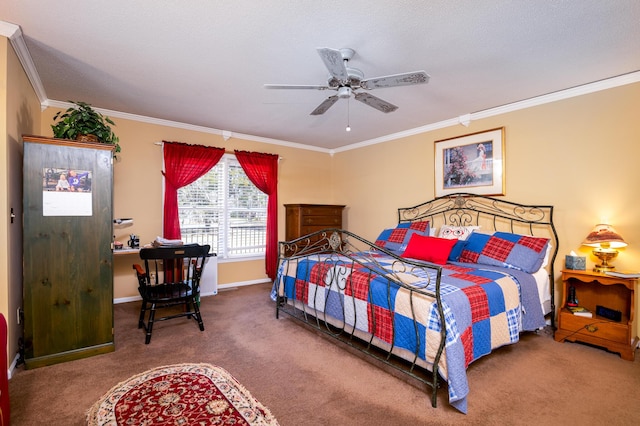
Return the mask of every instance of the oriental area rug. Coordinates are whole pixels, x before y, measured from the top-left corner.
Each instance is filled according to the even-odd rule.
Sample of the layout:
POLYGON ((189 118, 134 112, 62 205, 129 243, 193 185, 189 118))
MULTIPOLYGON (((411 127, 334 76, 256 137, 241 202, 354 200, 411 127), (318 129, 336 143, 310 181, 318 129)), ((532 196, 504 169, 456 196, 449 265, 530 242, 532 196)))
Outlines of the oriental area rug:
POLYGON ((92 426, 117 425, 227 425, 264 425, 277 426, 278 422, 266 407, 259 402, 232 376, 222 368, 208 364, 178 364, 159 367, 137 375, 115 386, 96 402, 87 414, 87 424, 92 426))

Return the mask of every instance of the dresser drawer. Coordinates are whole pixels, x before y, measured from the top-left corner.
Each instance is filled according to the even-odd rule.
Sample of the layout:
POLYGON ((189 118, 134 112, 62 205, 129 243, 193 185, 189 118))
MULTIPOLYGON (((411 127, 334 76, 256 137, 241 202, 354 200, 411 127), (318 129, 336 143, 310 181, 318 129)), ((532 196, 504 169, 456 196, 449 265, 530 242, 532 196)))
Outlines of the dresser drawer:
POLYGON ((300 211, 303 217, 320 217, 324 216, 329 217, 341 217, 343 208, 342 207, 324 206, 315 206, 313 207, 302 207, 300 211))
POLYGON ((328 228, 327 226, 303 226, 300 231, 302 236, 313 233, 314 232, 321 231, 328 228))
POLYGON ((572 335, 577 338, 582 337, 587 337, 604 339, 610 341, 626 344, 630 344, 629 328, 627 324, 614 322, 598 317, 590 318, 578 316, 566 311, 561 311, 560 326, 563 330, 572 332, 572 335))
POLYGON ((303 227, 312 226, 324 226, 333 227, 340 226, 342 222, 341 216, 304 216, 301 221, 303 227))

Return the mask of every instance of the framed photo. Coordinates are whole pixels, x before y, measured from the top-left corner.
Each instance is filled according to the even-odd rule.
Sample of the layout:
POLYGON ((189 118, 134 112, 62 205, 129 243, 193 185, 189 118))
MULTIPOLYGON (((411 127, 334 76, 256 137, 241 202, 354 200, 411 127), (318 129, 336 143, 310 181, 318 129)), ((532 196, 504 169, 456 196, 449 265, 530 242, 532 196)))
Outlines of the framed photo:
POLYGON ((480 195, 505 195, 504 158, 504 127, 494 129, 453 138, 435 141, 435 193, 436 197, 442 196, 457 192, 468 192, 480 195))
POLYGON ((89 170, 81 170, 70 167, 66 168, 46 167, 42 169, 43 187, 43 216, 92 216, 92 186, 93 173, 89 170))

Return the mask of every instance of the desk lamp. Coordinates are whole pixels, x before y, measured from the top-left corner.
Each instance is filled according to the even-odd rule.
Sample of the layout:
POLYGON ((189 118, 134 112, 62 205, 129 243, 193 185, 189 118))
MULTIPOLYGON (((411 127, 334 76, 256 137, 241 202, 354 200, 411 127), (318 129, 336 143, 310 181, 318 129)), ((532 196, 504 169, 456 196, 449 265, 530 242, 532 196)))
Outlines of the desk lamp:
POLYGON ((619 252, 616 249, 627 246, 627 244, 619 233, 618 234, 612 226, 607 224, 597 224, 590 232, 582 243, 586 246, 594 247, 592 253, 602 261, 592 269, 597 272, 602 272, 611 271, 616 268, 612 265, 608 262, 615 258, 619 252))

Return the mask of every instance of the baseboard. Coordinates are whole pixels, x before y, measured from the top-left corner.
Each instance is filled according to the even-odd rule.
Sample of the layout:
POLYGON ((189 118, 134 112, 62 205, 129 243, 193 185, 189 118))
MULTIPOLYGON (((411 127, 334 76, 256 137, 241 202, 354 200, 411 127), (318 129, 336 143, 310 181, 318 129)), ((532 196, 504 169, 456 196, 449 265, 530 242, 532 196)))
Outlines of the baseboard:
POLYGON ((230 289, 245 286, 260 284, 268 283, 272 281, 267 278, 263 279, 247 281, 225 284, 219 284, 218 289, 221 290, 230 289))
POLYGON ((140 301, 142 297, 138 296, 129 296, 131 297, 115 298, 114 299, 114 304, 128 303, 129 302, 140 301))
MULTIPOLYGON (((263 279, 253 280, 247 281, 230 283, 226 284, 219 284, 217 289, 218 291, 227 290, 233 289, 239 287, 266 283, 271 282, 268 278, 263 279)), ((132 296, 120 298, 114 298, 114 304, 127 303, 129 302, 140 301, 142 297, 138 296, 132 296)), ((216 292, 201 293, 201 297, 213 296, 217 294, 217 290, 216 292)))
POLYGON ((8 374, 8 379, 10 380, 17 366, 19 359, 19 353, 18 355, 17 353, 12 362, 9 366, 7 374, 8 374))

